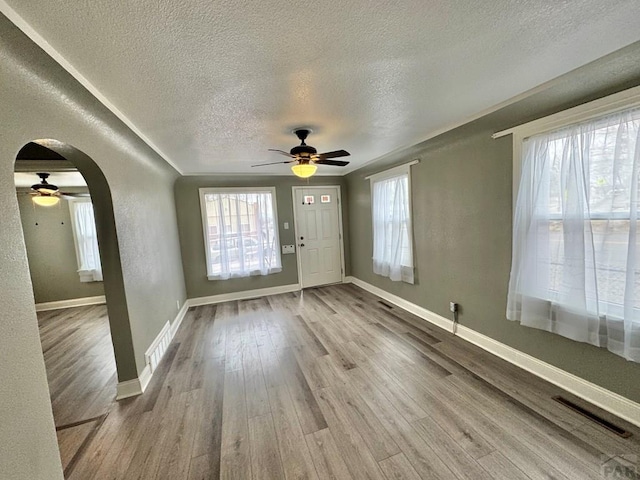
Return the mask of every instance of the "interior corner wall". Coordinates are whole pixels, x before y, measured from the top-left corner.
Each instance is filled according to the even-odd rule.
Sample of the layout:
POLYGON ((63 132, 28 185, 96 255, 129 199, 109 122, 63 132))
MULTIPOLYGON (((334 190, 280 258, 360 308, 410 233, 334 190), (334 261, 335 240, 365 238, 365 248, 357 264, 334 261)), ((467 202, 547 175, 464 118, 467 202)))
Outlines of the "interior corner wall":
POLYGON ((50 207, 35 206, 26 191, 18 194, 18 201, 29 266, 29 270, 36 304, 105 295, 103 282, 81 282, 77 272, 78 266, 74 242, 69 205, 67 201, 61 200, 56 206, 50 207))
MULTIPOLYGON (((0 202, 2 206, 0 236, 0 305, 0 410, 0 463, 3 477, 19 480, 62 479, 62 474, 34 305, 34 299, 13 176, 15 157, 22 146, 33 139, 52 138, 73 146, 91 158, 104 174, 111 193, 116 234, 108 237, 116 243, 120 254, 125 305, 118 305, 129 318, 131 332, 112 331, 112 335, 131 335, 133 358, 124 377, 118 377, 121 381, 136 377, 144 368, 144 353, 167 321, 173 320, 178 312, 176 301, 182 304, 186 298, 176 219, 173 185, 178 173, 156 154, 65 71, 3 16, 0 16, 0 156, 0 202)), ((101 199, 93 196, 94 204, 101 199)))
POLYGON ((351 227, 351 270, 353 276, 445 317, 450 317, 449 302, 454 301, 460 304, 460 324, 635 401, 640 403, 640 364, 630 362, 603 349, 570 340, 548 332, 521 326, 505 319, 506 301, 511 259, 512 219, 512 136, 492 140, 491 135, 495 132, 640 84, 640 42, 566 75, 545 90, 487 116, 382 160, 368 168, 347 175, 351 227), (371 198, 369 181, 364 176, 420 157, 420 163, 412 167, 412 198, 416 276, 416 285, 390 281, 372 272, 371 198))
POLYGON ((276 188, 276 197, 280 245, 295 244, 292 186, 337 185, 341 186, 342 203, 344 250, 346 273, 349 276, 349 221, 346 203, 347 195, 345 177, 315 176, 305 181, 292 175, 284 176, 212 175, 210 176, 188 176, 179 178, 175 185, 176 206, 187 293, 189 298, 194 298, 294 284, 298 284, 298 275, 296 255, 292 254, 282 255, 282 271, 274 274, 224 280, 207 280, 206 260, 199 193, 199 188, 216 187, 237 187, 268 186, 276 188), (286 221, 291 227, 286 231, 283 226, 286 221))

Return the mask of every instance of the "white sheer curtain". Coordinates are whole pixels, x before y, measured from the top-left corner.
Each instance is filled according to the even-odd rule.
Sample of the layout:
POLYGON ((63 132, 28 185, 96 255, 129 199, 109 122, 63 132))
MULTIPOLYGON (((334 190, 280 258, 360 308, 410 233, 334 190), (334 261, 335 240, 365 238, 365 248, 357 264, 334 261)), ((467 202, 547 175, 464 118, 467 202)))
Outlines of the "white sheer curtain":
POLYGON ((408 172, 385 178, 372 178, 371 184, 372 188, 373 257, 373 273, 387 277, 394 281, 403 281, 409 283, 414 283, 412 245, 409 176, 408 172))
POLYGON ((630 110, 527 139, 523 144, 522 175, 515 209, 512 265, 508 296, 507 317, 524 325, 554 332, 569 338, 603 347, 629 360, 640 361, 640 263, 638 231, 638 195, 640 159, 640 110, 630 110))
POLYGON ((103 277, 97 239, 93 207, 91 201, 87 199, 74 199, 69 202, 72 219, 72 223, 78 263, 78 272, 81 282, 103 281, 103 277))
POLYGON ((205 230, 205 240, 208 250, 208 266, 207 271, 209 279, 228 279, 234 277, 244 277, 252 275, 265 275, 282 271, 275 208, 274 192, 236 193, 231 191, 203 192, 203 203, 205 230))

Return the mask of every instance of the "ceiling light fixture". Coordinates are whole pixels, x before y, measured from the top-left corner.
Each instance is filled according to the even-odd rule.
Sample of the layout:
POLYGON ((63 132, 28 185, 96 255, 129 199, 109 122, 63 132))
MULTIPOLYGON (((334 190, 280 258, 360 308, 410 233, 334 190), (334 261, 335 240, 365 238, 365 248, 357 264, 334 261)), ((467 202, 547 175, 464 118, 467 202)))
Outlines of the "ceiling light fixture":
POLYGON ((301 178, 308 178, 314 175, 317 170, 317 166, 309 163, 300 163, 292 166, 291 169, 293 173, 297 176, 301 178))
POLYGON ((60 200, 59 196, 51 195, 35 195, 31 198, 34 204, 45 207, 54 206, 58 204, 60 200))
POLYGON ((47 183, 47 179, 51 175, 48 173, 37 173, 41 180, 41 182, 37 184, 31 186, 32 190, 41 194, 50 195, 55 194, 58 190, 58 186, 47 183))

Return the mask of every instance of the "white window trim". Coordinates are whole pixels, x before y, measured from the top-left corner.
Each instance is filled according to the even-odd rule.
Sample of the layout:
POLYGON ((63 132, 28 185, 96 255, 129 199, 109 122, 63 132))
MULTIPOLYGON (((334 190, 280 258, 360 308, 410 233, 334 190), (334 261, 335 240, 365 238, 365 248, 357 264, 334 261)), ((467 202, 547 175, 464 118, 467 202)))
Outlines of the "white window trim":
MULTIPOLYGON (((272 197, 274 221, 275 223, 274 235, 278 246, 278 256, 280 253, 279 224, 277 210, 277 204, 276 187, 208 187, 199 189, 201 215, 203 230, 203 235, 204 247, 206 258, 206 263, 207 279, 212 281, 220 279, 209 274, 209 266, 211 262, 208 234, 208 225, 206 213, 205 195, 210 193, 215 194, 233 193, 237 194, 246 193, 244 194, 255 193, 271 193, 272 197)), ((281 260, 281 269, 282 267, 282 258, 281 260)))
POLYGON ((371 201, 372 229, 374 214, 373 210, 374 206, 373 197, 373 185, 375 182, 406 174, 408 177, 409 219, 409 243, 413 273, 415 279, 415 271, 416 267, 414 253, 413 214, 413 209, 412 205, 413 201, 412 192, 411 166, 418 164, 420 160, 416 159, 407 163, 393 167, 378 173, 367 176, 365 179, 369 180, 370 186, 371 201))
POLYGON ((567 126, 635 107, 640 107, 640 86, 638 86, 563 111, 508 129, 494 133, 491 138, 497 139, 512 134, 513 146, 513 194, 512 201, 514 214, 521 174, 522 154, 522 145, 524 140, 532 136, 563 128, 567 126))
MULTIPOLYGON (((378 181, 386 178, 390 178, 405 173, 410 175, 410 167, 414 165, 419 163, 419 158, 404 164, 393 167, 375 174, 370 175, 365 177, 365 180, 370 180, 370 182, 378 181)), ((409 193, 411 193, 411 185, 409 181, 409 193)))

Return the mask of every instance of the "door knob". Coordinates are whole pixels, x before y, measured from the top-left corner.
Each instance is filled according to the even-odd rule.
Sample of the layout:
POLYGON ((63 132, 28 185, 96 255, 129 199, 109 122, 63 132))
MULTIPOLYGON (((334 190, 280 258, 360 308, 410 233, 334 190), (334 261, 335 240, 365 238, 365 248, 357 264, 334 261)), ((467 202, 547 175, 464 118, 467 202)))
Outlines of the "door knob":
POLYGON ((298 246, 303 247, 305 246, 304 243, 302 243, 298 246))

